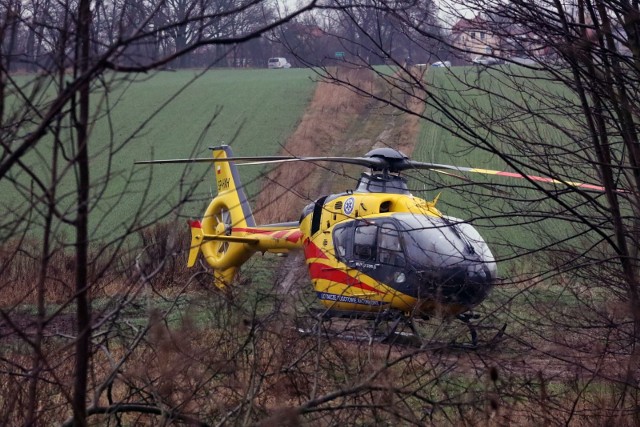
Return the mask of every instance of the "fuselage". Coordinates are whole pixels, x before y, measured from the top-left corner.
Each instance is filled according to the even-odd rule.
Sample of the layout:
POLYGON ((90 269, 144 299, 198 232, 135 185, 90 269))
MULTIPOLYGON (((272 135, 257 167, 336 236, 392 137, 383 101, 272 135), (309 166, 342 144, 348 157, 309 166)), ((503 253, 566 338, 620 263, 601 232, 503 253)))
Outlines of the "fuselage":
MULTIPOLYGON (((230 146, 212 148, 214 173, 218 194, 210 203, 201 220, 189 221, 191 241, 187 266, 194 267, 200 253, 213 270, 214 285, 224 290, 233 283, 240 268, 253 254, 261 252, 283 253, 303 249, 315 292, 324 306, 331 310, 362 311, 374 312, 389 309, 421 316, 441 315, 454 316, 472 308, 485 298, 496 280, 496 265, 492 254, 482 238, 471 225, 457 219, 444 216, 436 207, 437 199, 426 201, 411 194, 401 172, 410 169, 432 167, 430 163, 411 162, 403 153, 387 147, 372 150, 363 157, 353 158, 317 157, 316 161, 333 161, 368 166, 371 170, 362 174, 354 191, 322 197, 305 208, 299 221, 277 224, 257 225, 238 174, 230 146)), ((259 158, 268 162, 312 160, 308 158, 259 158)), ((236 160, 256 160, 252 158, 234 158, 236 160)), ((183 162, 179 159, 166 162, 183 162)))
POLYGON ((330 310, 364 311, 380 311, 388 308, 422 316, 440 315, 454 316, 472 308, 485 298, 496 281, 497 269, 493 255, 480 235, 472 226, 457 219, 444 216, 435 208, 435 204, 413 196, 405 191, 390 192, 354 192, 324 197, 306 207, 300 223, 306 260, 315 291, 322 304, 330 310))

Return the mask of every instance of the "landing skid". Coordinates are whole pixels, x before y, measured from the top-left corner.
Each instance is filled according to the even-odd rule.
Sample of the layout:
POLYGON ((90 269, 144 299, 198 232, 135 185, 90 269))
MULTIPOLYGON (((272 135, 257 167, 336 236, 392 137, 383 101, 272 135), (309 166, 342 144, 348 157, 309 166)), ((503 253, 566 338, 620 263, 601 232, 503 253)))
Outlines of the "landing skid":
POLYGON ((298 331, 305 335, 311 335, 350 341, 366 342, 370 345, 374 343, 384 343, 428 350, 449 349, 461 349, 474 350, 482 348, 492 348, 504 339, 506 324, 499 328, 478 323, 480 316, 474 313, 466 313, 455 317, 467 326, 471 338, 471 342, 458 343, 454 341, 446 342, 429 340, 422 337, 415 323, 416 319, 401 312, 388 310, 370 313, 316 309, 311 309, 312 326, 308 327, 297 327, 298 331), (350 321, 339 330, 332 323, 341 319, 370 321, 368 326, 361 323, 355 326, 350 321), (479 340, 478 330, 497 330, 496 333, 487 340, 479 340), (386 325, 386 331, 380 330, 386 325))

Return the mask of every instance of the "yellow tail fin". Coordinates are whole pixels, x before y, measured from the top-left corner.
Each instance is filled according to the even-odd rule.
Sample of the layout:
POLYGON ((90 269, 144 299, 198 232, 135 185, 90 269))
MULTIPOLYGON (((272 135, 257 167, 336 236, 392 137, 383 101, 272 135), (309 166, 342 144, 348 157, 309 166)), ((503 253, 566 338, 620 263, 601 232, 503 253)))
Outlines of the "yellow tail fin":
MULTIPOLYGON (((214 162, 214 170, 217 187, 218 195, 214 200, 219 199, 223 200, 231 215, 234 227, 254 227, 256 224, 243 186, 240 180, 239 174, 236 165, 232 162, 224 161, 214 162)), ((214 159, 225 159, 233 156, 230 146, 221 146, 213 148, 213 155, 214 159)))
POLYGON ((213 147, 213 158, 222 160, 213 163, 214 173, 218 194, 209 204, 202 221, 190 221, 191 235, 191 245, 188 261, 188 267, 194 266, 199 252, 203 252, 206 262, 214 268, 215 285, 221 288, 230 284, 239 268, 255 251, 249 247, 246 243, 223 239, 235 232, 243 234, 246 229, 255 226, 255 221, 235 164, 224 159, 234 156, 229 146, 213 147))

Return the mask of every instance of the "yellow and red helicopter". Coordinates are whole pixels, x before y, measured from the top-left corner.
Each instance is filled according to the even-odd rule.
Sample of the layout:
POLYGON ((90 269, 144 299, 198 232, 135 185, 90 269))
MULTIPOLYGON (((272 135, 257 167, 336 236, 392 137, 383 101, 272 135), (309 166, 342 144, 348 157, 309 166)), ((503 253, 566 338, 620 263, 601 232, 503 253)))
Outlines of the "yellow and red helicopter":
MULTIPOLYGON (((376 316, 383 312, 392 312, 410 317, 427 318, 436 314, 468 321, 464 315, 485 299, 498 279, 497 266, 491 251, 477 230, 468 222, 442 214, 436 207, 438 197, 430 201, 412 195, 401 172, 414 169, 449 170, 511 176, 545 182, 560 183, 548 178, 513 173, 413 161, 402 153, 391 148, 374 149, 362 157, 294 157, 290 156, 234 157, 231 148, 225 145, 212 148, 214 158, 161 160, 136 163, 167 163, 212 162, 218 192, 209 205, 201 220, 190 221, 191 237, 188 266, 193 267, 200 253, 213 269, 216 286, 223 288, 231 285, 240 268, 254 253, 261 252, 285 253, 296 250, 303 251, 314 291, 327 312, 338 316, 345 313, 364 313, 376 316), (355 189, 321 197, 305 207, 299 221, 257 226, 235 163, 263 164, 294 162, 338 162, 365 166, 370 170, 362 173, 355 189)), ((593 190, 602 190, 597 186, 572 182, 561 183, 593 190)))

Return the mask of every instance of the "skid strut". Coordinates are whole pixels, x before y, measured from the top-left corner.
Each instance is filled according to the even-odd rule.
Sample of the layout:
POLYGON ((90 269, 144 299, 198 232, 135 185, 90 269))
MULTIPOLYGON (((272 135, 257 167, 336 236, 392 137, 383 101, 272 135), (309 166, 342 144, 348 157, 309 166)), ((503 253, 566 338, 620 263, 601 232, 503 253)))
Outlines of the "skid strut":
POLYGON ((319 309, 310 309, 311 318, 317 323, 310 328, 298 328, 298 331, 307 334, 320 334, 321 330, 325 330, 324 336, 351 341, 365 341, 370 345, 376 342, 426 349, 441 349, 445 348, 474 350, 486 347, 492 347, 502 340, 506 327, 505 323, 492 338, 480 344, 478 330, 485 330, 496 329, 495 327, 479 325, 475 321, 482 317, 478 314, 471 312, 461 314, 455 317, 467 326, 471 339, 471 343, 439 342, 424 342, 414 322, 415 318, 409 313, 405 313, 395 310, 386 310, 378 312, 368 312, 346 311, 319 309), (360 335, 352 330, 348 331, 332 332, 321 325, 325 322, 336 319, 363 320, 372 322, 369 327, 364 327, 360 335), (389 322, 389 328, 381 332, 380 327, 385 322, 389 322), (401 325, 406 327, 412 332, 397 332, 401 325))
POLYGON ((471 313, 465 313, 457 315, 456 318, 464 323, 468 328, 470 333, 472 346, 475 347, 478 345, 478 338, 476 326, 471 320, 476 320, 480 317, 478 314, 470 312, 471 313))

